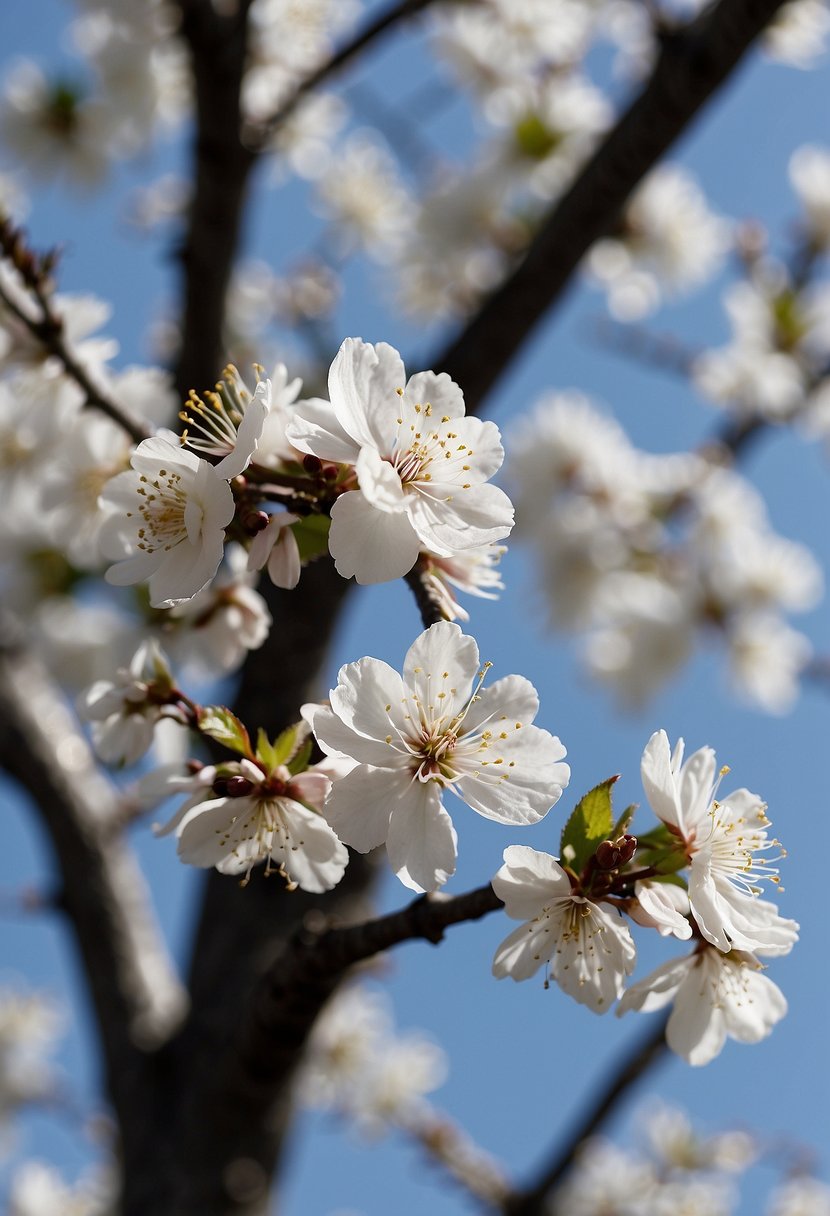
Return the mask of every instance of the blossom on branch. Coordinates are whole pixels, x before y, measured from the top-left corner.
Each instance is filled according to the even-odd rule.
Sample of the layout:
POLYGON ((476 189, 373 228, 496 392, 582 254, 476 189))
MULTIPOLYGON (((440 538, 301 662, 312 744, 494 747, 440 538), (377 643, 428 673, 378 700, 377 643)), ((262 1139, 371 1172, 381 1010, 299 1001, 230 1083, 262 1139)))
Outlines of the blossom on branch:
POLYGON ((328 373, 331 404, 315 399, 299 403, 287 432, 289 441, 301 451, 327 461, 354 465, 360 487, 340 495, 331 511, 330 547, 338 573, 362 583, 376 583, 402 577, 414 564, 422 548, 445 558, 501 540, 512 530, 513 508, 504 492, 486 482, 502 465, 503 453, 498 430, 494 423, 466 417, 462 390, 444 373, 420 372, 407 379, 399 353, 386 343, 371 345, 358 339, 346 339, 328 373))
POLYGON ((327 756, 350 760, 354 768, 333 784, 323 811, 340 838, 362 853, 385 843, 392 867, 404 885, 415 891, 433 891, 445 883, 455 870, 457 836, 441 795, 448 788, 482 816, 505 824, 526 825, 539 821, 558 800, 571 775, 560 740, 532 724, 539 706, 534 686, 520 675, 507 676, 480 692, 489 663, 480 670, 478 645, 454 623, 438 622, 420 635, 406 654, 403 677, 382 661, 368 657, 342 667, 328 707, 306 704, 302 712, 327 756))
POLYGON ((781 845, 767 836, 766 804, 748 790, 740 788, 721 801, 715 797, 726 768, 716 773, 715 753, 710 747, 701 748, 684 761, 684 743, 680 739, 671 754, 665 730, 654 733, 644 751, 641 769, 644 788, 653 810, 684 845, 689 862, 689 897, 692 915, 703 937, 722 952, 738 950, 777 955, 788 953, 797 939, 798 924, 779 915, 776 906, 758 898, 760 881, 778 882, 778 871, 761 855, 781 845))
POLYGON ((493 974, 498 978, 509 976, 518 981, 532 977, 543 964, 549 964, 549 976, 572 998, 599 1013, 605 1012, 622 993, 625 978, 634 968, 635 948, 627 924, 617 909, 589 899, 573 884, 568 874, 551 855, 525 846, 509 846, 504 853, 504 864, 491 882, 495 893, 504 902, 507 915, 525 922, 502 942, 493 961, 493 974))
POLYGON ((103 555, 116 563, 106 573, 107 581, 120 587, 148 580, 152 607, 170 607, 193 597, 212 579, 223 557, 224 531, 234 515, 234 500, 229 486, 214 466, 173 442, 173 436, 156 435, 139 444, 131 459, 132 468, 108 481, 102 495, 102 503, 117 510, 104 524, 99 538, 103 555))
POLYGON ((787 1002, 777 986, 762 973, 764 967, 753 954, 737 951, 727 954, 702 944, 693 954, 661 965, 649 976, 627 990, 617 1009, 618 1017, 632 1009, 649 1012, 663 1008, 673 1000, 674 1006, 666 1029, 666 1042, 671 1049, 695 1066, 707 1064, 721 1052, 727 1037, 749 1043, 759 1042, 787 1012, 787 1002))
POLYGON ((113 680, 96 680, 78 699, 78 713, 91 723, 94 745, 98 755, 105 763, 117 765, 132 765, 152 746, 155 728, 162 717, 176 715, 170 703, 170 694, 173 686, 172 677, 165 657, 154 640, 141 643, 127 667, 118 669, 113 680))

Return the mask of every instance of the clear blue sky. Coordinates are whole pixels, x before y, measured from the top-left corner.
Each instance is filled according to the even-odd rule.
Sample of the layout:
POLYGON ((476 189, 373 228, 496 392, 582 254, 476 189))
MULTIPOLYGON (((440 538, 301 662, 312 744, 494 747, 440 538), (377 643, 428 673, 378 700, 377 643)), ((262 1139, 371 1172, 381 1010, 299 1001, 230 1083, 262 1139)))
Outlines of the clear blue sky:
MULTIPOLYGON (((641 748, 657 726, 686 737, 689 747, 712 743, 740 786, 744 783, 767 799, 776 832, 788 848, 782 910, 802 922, 801 944, 770 971, 790 1001, 790 1014, 765 1042, 752 1048, 729 1044, 716 1062, 696 1071, 675 1060, 654 1076, 651 1088, 682 1103, 707 1126, 749 1125, 774 1141, 796 1138, 815 1144, 827 1112, 824 1082, 828 1076, 825 882, 826 758, 830 692, 807 687, 795 712, 779 720, 740 706, 728 693, 718 655, 702 654, 644 713, 622 715, 585 679, 566 640, 544 636, 528 556, 515 547, 502 566, 508 587, 499 604, 475 603, 470 628, 498 674, 530 674, 541 694, 540 724, 559 734, 569 749, 573 789, 542 824, 519 835, 456 807, 461 859, 451 889, 459 892, 490 879, 507 844, 525 843, 556 853, 561 824, 576 796, 609 774, 620 772, 619 805, 643 800, 638 777, 641 748)), ((455 928, 440 948, 412 944, 394 954, 385 972, 402 1027, 426 1027, 451 1053, 450 1079, 436 1100, 521 1176, 537 1162, 618 1056, 644 1030, 644 1019, 598 1018, 540 982, 496 984, 489 976, 491 954, 510 926, 494 915, 480 924, 455 928)), ((755 57, 708 110, 676 153, 699 176, 715 209, 736 217, 758 216, 780 236, 796 212, 785 174, 789 156, 798 143, 827 141, 828 66, 806 73, 766 63, 755 57)), ((575 286, 562 308, 541 328, 493 399, 489 411, 509 437, 511 420, 545 389, 579 386, 606 403, 641 446, 663 452, 696 444, 717 426, 717 416, 680 383, 599 350, 587 334, 601 307, 600 297, 575 286)), ((111 331, 121 340, 124 364, 146 358, 146 327, 173 288, 166 248, 128 236, 119 215, 126 189, 181 163, 180 147, 173 145, 116 174, 112 189, 91 200, 75 200, 52 188, 36 199, 29 225, 36 244, 64 243, 63 287, 94 292, 114 302, 111 331)), ((458 1196, 431 1181, 414 1150, 394 1144, 366 1150, 347 1140, 324 1119, 303 1120, 284 1192, 288 1216, 352 1209, 374 1216, 448 1215, 461 1209, 458 1196)), ((789 433, 775 433, 754 447, 743 469, 764 492, 774 528, 811 546, 826 570, 830 565, 827 456, 789 433)), ((87 1015, 62 926, 47 917, 6 923, 4 969, 72 997, 79 1024, 68 1038, 61 1061, 83 1094, 93 1094, 87 1015)), ((374 589, 354 598, 330 668, 370 653, 398 666, 420 623, 404 585, 374 589)), ((340 334, 393 342, 406 353, 430 349, 430 338, 390 316, 378 275, 357 269, 349 273, 339 315, 340 334)), ((248 242, 250 251, 279 265, 301 233, 313 232, 302 191, 292 189, 256 200, 248 242)), ((56 62, 67 8, 53 0, 13 1, 0 9, 0 45, 56 62)), ((195 877, 176 864, 171 843, 136 838, 177 951, 186 939, 195 877)), ((45 855, 24 809, 10 792, 0 878, 3 889, 43 879, 45 855)), ((728 328, 714 287, 661 315, 657 324, 696 343, 725 341, 728 328)), ((23 1147, 73 1172, 89 1148, 72 1128, 38 1117, 28 1122, 23 1147)), ((371 77, 374 90, 403 98, 417 83, 424 60, 401 40, 380 56, 371 77)), ((823 606, 802 622, 819 652, 830 652, 827 611, 823 606)), ((666 952, 641 932, 639 975, 666 952)), ((405 903, 408 895, 391 877, 382 890, 384 908, 405 903)), ((466 123, 451 110, 443 123, 461 147, 466 123)), ((742 1210, 753 1210, 754 1185, 742 1210)))

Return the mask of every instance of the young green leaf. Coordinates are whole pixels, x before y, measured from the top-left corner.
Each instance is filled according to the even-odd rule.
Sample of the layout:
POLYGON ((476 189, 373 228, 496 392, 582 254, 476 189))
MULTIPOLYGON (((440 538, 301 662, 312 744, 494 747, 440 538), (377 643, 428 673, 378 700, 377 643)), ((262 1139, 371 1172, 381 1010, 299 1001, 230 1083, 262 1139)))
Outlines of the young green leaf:
POLYGON ((200 709, 198 719, 198 730, 230 750, 252 759, 251 742, 245 726, 230 710, 222 706, 208 706, 200 709))
POLYGON ((297 751, 288 764, 288 769, 292 776, 304 771, 307 767, 313 750, 313 739, 307 738, 297 751))
POLYGON ((614 829, 611 790, 619 776, 615 775, 595 787, 582 797, 563 828, 560 846, 560 854, 565 859, 572 857, 568 863, 578 874, 602 841, 610 838, 614 829))

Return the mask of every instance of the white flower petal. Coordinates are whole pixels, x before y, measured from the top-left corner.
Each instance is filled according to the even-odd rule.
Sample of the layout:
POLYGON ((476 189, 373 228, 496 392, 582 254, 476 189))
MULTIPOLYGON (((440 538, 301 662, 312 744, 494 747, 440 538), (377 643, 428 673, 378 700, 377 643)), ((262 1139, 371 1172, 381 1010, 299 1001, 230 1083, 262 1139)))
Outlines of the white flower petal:
POLYGON ((391 812, 399 800, 406 797, 411 785, 411 775, 405 772, 359 767, 333 783, 324 807, 324 816, 341 840, 361 853, 368 852, 386 842, 391 812))
POLYGON ((492 885, 497 896, 504 902, 507 915, 514 919, 528 920, 533 918, 541 908, 558 898, 569 897, 571 889, 570 881, 556 859, 547 853, 538 851, 528 846, 510 846, 504 850, 504 864, 493 878, 492 885))
POLYGON ((405 792, 393 806, 386 843, 390 862, 395 873, 404 885, 415 891, 433 891, 445 883, 455 870, 457 854, 457 836, 449 816, 441 804, 439 786, 433 782, 422 783, 416 780, 411 783, 405 792))
POLYGON ((360 491, 349 491, 338 498, 332 510, 329 546, 338 573, 347 578, 354 576, 359 584, 372 584, 403 577, 414 565, 420 549, 420 541, 406 514, 392 514, 378 510, 369 503, 360 491))

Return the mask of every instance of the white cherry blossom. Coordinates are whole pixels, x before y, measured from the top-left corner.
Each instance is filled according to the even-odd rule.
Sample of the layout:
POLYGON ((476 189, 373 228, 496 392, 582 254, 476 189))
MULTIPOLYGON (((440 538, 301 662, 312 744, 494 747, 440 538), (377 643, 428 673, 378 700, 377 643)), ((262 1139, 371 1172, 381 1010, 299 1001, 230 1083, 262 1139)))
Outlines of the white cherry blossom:
POLYGON ((683 843, 689 860, 689 899, 693 916, 704 938, 725 953, 735 949, 772 955, 787 954, 797 939, 797 924, 780 916, 775 905, 758 898, 760 881, 778 881, 777 871, 762 854, 780 846, 778 841, 767 837, 766 803, 746 789, 737 789, 725 798, 716 798, 720 779, 728 769, 717 773, 714 750, 704 746, 684 761, 684 743, 679 740, 672 754, 665 731, 654 732, 644 751, 641 768, 643 784, 653 811, 683 843))
POLYGON ((220 477, 231 480, 246 468, 256 452, 260 436, 271 408, 271 381, 259 379, 261 369, 256 367, 258 382, 252 394, 234 366, 228 365, 213 390, 205 393, 205 401, 192 389, 186 407, 179 416, 187 425, 181 440, 192 450, 210 457, 220 457, 214 468, 220 477))
POLYGON ((572 886, 569 876, 554 857, 526 846, 509 846, 504 853, 504 864, 491 882, 509 917, 525 922, 500 944, 493 961, 493 974, 498 978, 510 977, 518 981, 532 977, 543 964, 549 964, 548 974, 569 996, 598 1013, 605 1012, 622 993, 625 978, 634 968, 635 948, 627 924, 617 909, 592 901, 572 886))
POLYGON ((262 646, 268 635, 272 619, 265 600, 254 588, 254 577, 247 569, 247 555, 240 545, 230 545, 226 551, 224 564, 216 578, 192 599, 171 609, 169 634, 165 627, 165 640, 170 652, 176 660, 209 674, 228 674, 240 666, 249 652, 262 646))
POLYGON ((469 614, 458 601, 452 588, 486 599, 498 599, 497 593, 505 588, 496 567, 506 550, 505 546, 492 543, 477 549, 467 551, 448 558, 429 553, 422 553, 420 559, 422 576, 440 605, 446 619, 469 621, 469 614))
POLYGON ((824 248, 830 243, 830 150, 812 145, 804 145, 795 150, 790 160, 789 167, 790 180, 806 213, 806 224, 807 234, 819 247, 824 248))
POLYGON ((131 765, 143 756, 152 744, 156 726, 161 718, 176 713, 165 699, 172 687, 172 679, 167 661, 155 640, 142 642, 127 667, 118 669, 113 679, 95 681, 77 701, 78 713, 92 724, 92 734, 96 752, 105 763, 117 765, 131 765))
POLYGON ((184 863, 203 868, 214 867, 223 873, 245 876, 246 882, 254 866, 265 861, 267 874, 273 864, 291 886, 317 893, 333 888, 343 877, 349 854, 319 811, 331 783, 323 765, 292 775, 286 765, 278 765, 268 772, 248 758, 223 765, 214 771, 212 787, 207 788, 205 770, 195 773, 188 784, 186 776, 177 780, 190 796, 160 834, 175 831, 178 842, 178 855, 184 863))
POLYGON ((355 465, 360 488, 340 495, 331 512, 330 548, 339 572, 362 583, 381 582, 403 576, 412 566, 422 548, 446 557, 502 539, 511 531, 514 511, 505 493, 486 482, 501 467, 503 452, 496 424, 465 417, 462 390, 444 373, 420 372, 407 379, 399 353, 383 342, 373 346, 358 339, 346 339, 333 363, 329 375, 330 404, 315 399, 299 403, 286 435, 296 447, 321 459, 355 465))
POLYGON ((726 954, 705 944, 690 956, 662 964, 652 974, 628 989, 623 996, 617 1010, 619 1016, 633 1009, 648 1012, 660 1009, 674 1001, 666 1032, 667 1046, 694 1066, 707 1064, 720 1053, 728 1036, 740 1042, 755 1043, 765 1038, 787 1011, 787 1002, 777 986, 762 973, 764 967, 752 954, 736 951, 726 954))
POLYGON ((224 549, 224 531, 234 515, 234 499, 227 481, 209 464, 175 442, 173 436, 157 435, 140 443, 131 459, 132 470, 121 473, 107 483, 101 498, 104 505, 115 509, 102 526, 100 541, 103 556, 115 562, 106 573, 107 581, 120 587, 148 580, 152 607, 169 607, 193 597, 211 580, 221 562, 224 549))
POLYGON ((420 635, 407 652, 402 677, 385 663, 369 657, 343 667, 330 697, 331 708, 308 704, 302 710, 325 754, 349 758, 356 767, 334 784, 323 811, 341 839, 362 853, 385 843, 392 868, 406 887, 429 892, 444 884, 456 868, 456 832, 442 802, 442 791, 448 788, 482 816, 499 822, 525 825, 540 821, 560 796, 570 774, 560 740, 532 724, 539 702, 531 682, 517 675, 505 677, 483 691, 477 644, 453 623, 439 622, 420 635))

